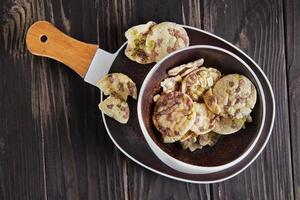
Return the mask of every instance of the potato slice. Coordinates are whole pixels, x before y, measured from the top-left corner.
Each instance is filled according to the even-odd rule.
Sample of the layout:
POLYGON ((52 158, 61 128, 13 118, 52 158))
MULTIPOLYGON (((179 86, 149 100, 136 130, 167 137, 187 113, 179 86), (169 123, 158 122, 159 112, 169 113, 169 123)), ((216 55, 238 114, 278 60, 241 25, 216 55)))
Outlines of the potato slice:
POLYGON ((223 77, 217 81, 213 88, 204 95, 204 100, 209 109, 216 114, 220 115, 226 118, 241 119, 249 115, 256 102, 257 96, 255 87, 250 80, 246 77, 242 75, 236 74, 230 74, 223 77))
POLYGON ((216 116, 208 109, 204 103, 200 103, 194 102, 194 106, 196 113, 196 118, 194 123, 190 130, 192 131, 198 135, 202 135, 207 133, 211 131, 215 125, 215 121, 216 116))
POLYGON ((216 83, 217 80, 221 77, 221 73, 216 69, 214 68, 210 68, 202 67, 197 70, 191 73, 184 78, 182 82, 181 89, 182 92, 188 94, 194 101, 198 101, 202 100, 202 97, 205 92, 216 83))
POLYGON ((168 71, 168 75, 173 76, 175 76, 185 71, 186 70, 193 68, 197 68, 203 65, 204 61, 204 59, 202 58, 197 60, 196 60, 192 62, 186 63, 188 64, 183 64, 179 66, 173 68, 168 71))
POLYGON ((160 61, 163 58, 170 53, 181 48, 183 48, 189 46, 189 38, 184 28, 179 25, 175 23, 169 22, 163 22, 152 27, 150 32, 147 34, 146 41, 146 45, 145 52, 156 62, 160 61))
POLYGON ((175 91, 179 89, 180 85, 180 84, 182 80, 181 76, 178 75, 174 77, 170 77, 165 79, 160 83, 162 84, 160 84, 163 89, 164 94, 165 93, 175 91))
POLYGON ((145 51, 146 39, 148 33, 151 29, 156 23, 151 21, 147 23, 135 26, 129 29, 125 32, 125 37, 127 38, 128 42, 127 46, 125 50, 125 54, 128 58, 141 64, 146 64, 150 63, 155 62, 154 58, 149 56, 145 51))
POLYGON ((187 149, 188 149, 192 152, 196 150, 197 149, 201 149, 202 147, 197 141, 197 134, 193 133, 192 131, 188 131, 182 138, 180 141, 179 141, 181 145, 184 150, 187 149))
POLYGON ((215 145, 221 136, 221 135, 218 134, 212 131, 203 135, 201 135, 198 137, 198 141, 200 145, 204 146, 208 145, 212 147, 213 146, 215 145))
POLYGON ((123 124, 125 124, 128 122, 130 114, 129 106, 128 106, 127 102, 124 101, 118 98, 111 96, 109 96, 103 101, 99 104, 99 109, 105 114, 119 122, 123 124))
POLYGON ((180 92, 170 92, 160 96, 156 103, 154 109, 153 122, 158 131, 159 130, 162 135, 163 139, 165 143, 171 143, 180 140, 185 133, 190 129, 194 122, 196 115, 194 108, 193 103, 190 97, 180 92))
POLYGON ((187 135, 187 139, 183 140, 184 141, 180 140, 180 143, 183 149, 188 149, 192 152, 198 149, 202 149, 204 146, 208 146, 207 145, 211 147, 215 145, 221 136, 221 135, 218 134, 212 131, 203 135, 199 135, 199 136, 191 131, 190 131, 185 135, 187 135))
POLYGON ((219 119, 217 119, 214 127, 212 130, 217 133, 223 135, 227 135, 235 133, 241 129, 242 127, 243 129, 244 124, 246 121, 247 117, 246 117, 239 119, 234 119, 222 117, 219 117, 219 119))
POLYGON ((136 84, 127 76, 121 73, 112 73, 104 76, 97 84, 98 87, 103 91, 104 95, 111 95, 119 98, 125 101, 127 100, 128 95, 132 96, 135 99, 137 99, 137 91, 136 84))

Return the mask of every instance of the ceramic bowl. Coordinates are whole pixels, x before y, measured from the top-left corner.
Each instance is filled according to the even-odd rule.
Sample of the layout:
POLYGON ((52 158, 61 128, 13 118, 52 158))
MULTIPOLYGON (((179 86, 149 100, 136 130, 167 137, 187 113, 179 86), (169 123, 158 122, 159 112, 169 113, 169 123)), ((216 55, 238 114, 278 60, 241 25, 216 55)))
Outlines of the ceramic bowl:
POLYGON ((256 75, 248 65, 244 61, 234 54, 224 49, 218 47, 206 45, 195 45, 177 51, 170 54, 154 66, 147 75, 140 90, 137 108, 139 124, 146 140, 151 149, 160 160, 170 167, 181 172, 193 174, 201 174, 217 172, 232 167, 238 163, 249 154, 255 145, 261 133, 265 119, 266 110, 264 93, 260 82, 256 75), (167 144, 163 142, 160 132, 155 127, 152 121, 152 116, 154 107, 153 96, 160 92, 160 82, 168 76, 167 71, 176 66, 193 61, 200 58, 205 58, 204 66, 209 67, 213 67, 217 69, 223 74, 227 74, 236 73, 241 74, 249 78, 255 86, 257 90, 257 102, 251 114, 254 122, 246 124, 246 128, 230 135, 222 136, 215 146, 211 147, 204 147, 203 149, 192 152, 188 150, 183 150, 178 142, 167 144))

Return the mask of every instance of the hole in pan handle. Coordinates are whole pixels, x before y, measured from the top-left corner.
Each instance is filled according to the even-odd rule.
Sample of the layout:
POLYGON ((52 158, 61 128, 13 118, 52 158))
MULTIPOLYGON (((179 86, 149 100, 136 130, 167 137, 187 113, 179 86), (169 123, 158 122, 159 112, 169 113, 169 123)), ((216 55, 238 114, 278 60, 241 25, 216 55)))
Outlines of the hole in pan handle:
POLYGON ((59 30, 50 23, 46 21, 37 21, 29 28, 26 37, 26 44, 28 49, 32 54, 40 56, 48 57, 56 60, 66 65, 82 77, 85 76, 93 58, 98 48, 98 45, 85 43, 77 40, 65 34, 59 30))

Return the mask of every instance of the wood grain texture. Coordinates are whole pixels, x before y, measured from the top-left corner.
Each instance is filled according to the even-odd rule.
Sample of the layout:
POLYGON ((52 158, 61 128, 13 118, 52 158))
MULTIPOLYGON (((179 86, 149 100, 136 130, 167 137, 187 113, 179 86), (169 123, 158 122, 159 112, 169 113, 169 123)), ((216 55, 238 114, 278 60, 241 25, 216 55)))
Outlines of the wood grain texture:
POLYGON ((262 68, 270 80, 275 93, 277 113, 273 133, 267 146, 260 157, 244 172, 231 180, 217 184, 213 184, 213 189, 214 199, 293 199, 293 189, 291 165, 290 137, 289 132, 288 102, 287 95, 285 52, 283 10, 282 1, 270 0, 256 1, 204 1, 204 26, 205 30, 211 31, 236 45, 253 58, 262 68))
MULTIPOLYGON (((34 122, 31 111, 31 97, 30 92, 31 83, 30 78, 23 75, 31 70, 26 69, 23 64, 16 62, 14 58, 1 49, 0 52, 0 70, 1 74, 5 74, 0 80, 0 96, 1 100, 0 107, 0 128, 1 126, 0 136, 0 199, 43 199, 45 192, 45 175, 43 159, 43 134, 37 131, 33 125, 34 122)), ((1 38, 1 44, 3 41, 1 38)))
POLYGON ((179 182, 153 173, 137 165, 133 165, 132 163, 129 163, 128 185, 129 195, 129 199, 145 199, 149 200, 164 199, 172 199, 176 200, 191 199, 211 199, 210 189, 208 184, 206 185, 191 184, 179 182))
POLYGON ((106 10, 115 10, 107 1, 105 6, 98 2, 62 1, 8 1, 4 4, 6 12, 3 17, 3 28, 1 32, 1 39, 4 49, 1 47, 1 71, 5 78, 1 78, 1 94, 3 101, 1 105, 1 118, 5 119, 0 126, 7 132, 0 135, 4 154, 1 154, 1 177, 2 187, 0 196, 6 199, 125 199, 127 194, 124 188, 124 158, 114 146, 106 134, 97 105, 100 99, 100 92, 96 88, 84 83, 80 77, 62 65, 52 60, 35 57, 29 54, 24 45, 26 30, 34 21, 44 19, 52 22, 65 32, 78 39, 91 43, 103 43, 103 48, 112 49, 117 47, 118 43, 106 43, 106 37, 99 38, 100 30, 111 37, 117 36, 116 24, 106 20, 113 18, 114 14, 101 12, 97 5, 106 10), (102 22, 102 27, 96 24, 102 22), (7 180, 12 182, 7 184, 7 180))
POLYGON ((292 153, 293 169, 294 191, 295 195, 295 199, 300 199, 300 161, 299 157, 300 153, 300 134, 300 123, 299 125, 300 117, 300 63, 300 23, 299 25, 300 17, 300 2, 296 0, 286 0, 284 5, 285 11, 286 38, 286 54, 288 82, 289 102, 291 135, 292 147, 291 146, 292 153))
POLYGON ((12 5, 11 2, 7 2, 7 7, 1 3, 1 8, 0 12, 1 18, 0 31, 0 70, 1 74, 0 83, 0 95, 1 99, 0 108, 0 128, 1 126, 0 136, 0 199, 45 199, 45 174, 43 158, 43 141, 44 135, 35 129, 31 105, 32 105, 31 92, 31 77, 24 75, 31 72, 30 63, 25 55, 21 54, 24 52, 23 43, 24 24, 20 20, 24 15, 23 9, 16 5, 12 5))
POLYGON ((249 199, 300 199, 300 178, 299 117, 300 71, 297 62, 299 58, 299 12, 300 6, 298 0, 247 0, 241 1, 225 0, 221 1, 213 0, 153 0, 149 1, 131 0, 89 0, 85 1, 73 0, 68 1, 58 0, 2 0, 0 4, 0 167, 0 199, 92 199, 249 199), (83 82, 79 76, 55 61, 30 55, 25 47, 25 34, 30 25, 37 20, 48 20, 66 33, 79 40, 100 45, 103 49, 113 52, 125 41, 124 32, 131 26, 151 20, 159 22, 168 20, 201 28, 213 32, 238 46, 258 62, 269 78, 274 88, 277 105, 277 117, 270 141, 263 153, 248 169, 233 179, 218 184, 206 185, 188 184, 166 178, 144 169, 126 158, 117 149, 110 140, 105 130, 97 105, 100 99, 98 89, 83 82))

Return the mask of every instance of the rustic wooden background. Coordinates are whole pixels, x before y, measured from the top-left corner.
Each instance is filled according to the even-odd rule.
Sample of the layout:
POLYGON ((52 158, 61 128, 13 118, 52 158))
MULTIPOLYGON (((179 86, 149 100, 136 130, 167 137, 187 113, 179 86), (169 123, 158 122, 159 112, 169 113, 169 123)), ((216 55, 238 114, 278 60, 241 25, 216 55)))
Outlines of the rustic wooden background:
POLYGON ((84 199, 176 199, 180 200, 187 199, 300 199, 300 66, 296 63, 300 61, 300 1, 294 0, 130 0, 0 0, 0 7, 0 199, 50 199, 84 199), (74 37, 87 42, 100 44, 104 50, 115 51, 125 41, 124 31, 131 26, 151 20, 158 21, 170 21, 195 26, 214 33, 233 43, 250 55, 263 69, 269 78, 274 89, 277 103, 277 116, 272 136, 261 156, 245 171, 231 180, 215 184, 206 185, 188 184, 169 179, 150 172, 129 160, 113 145, 105 131, 97 105, 99 101, 99 90, 83 82, 80 77, 62 65, 52 60, 36 57, 29 54, 24 44, 26 30, 34 21, 43 19, 52 22, 62 30, 74 37))

